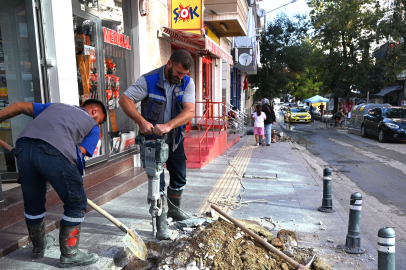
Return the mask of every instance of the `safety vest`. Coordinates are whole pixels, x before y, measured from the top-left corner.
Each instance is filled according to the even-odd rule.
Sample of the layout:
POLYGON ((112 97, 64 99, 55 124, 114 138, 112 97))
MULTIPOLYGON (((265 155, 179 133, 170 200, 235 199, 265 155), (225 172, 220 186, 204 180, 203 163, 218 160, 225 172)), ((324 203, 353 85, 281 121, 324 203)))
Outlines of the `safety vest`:
MULTIPOLYGON (((141 114, 143 118, 155 126, 157 124, 164 124, 164 117, 167 101, 166 92, 164 86, 164 65, 144 75, 147 83, 148 95, 145 99, 141 101, 141 114)), ((173 89, 171 115, 171 119, 173 119, 182 112, 182 100, 184 92, 190 81, 190 76, 184 76, 182 80, 175 85, 177 86, 173 89)), ((184 138, 186 126, 182 124, 182 126, 172 129, 168 135, 167 143, 172 143, 172 152, 176 149, 179 144, 184 138)), ((152 138, 156 139, 160 136, 154 136, 152 138)))

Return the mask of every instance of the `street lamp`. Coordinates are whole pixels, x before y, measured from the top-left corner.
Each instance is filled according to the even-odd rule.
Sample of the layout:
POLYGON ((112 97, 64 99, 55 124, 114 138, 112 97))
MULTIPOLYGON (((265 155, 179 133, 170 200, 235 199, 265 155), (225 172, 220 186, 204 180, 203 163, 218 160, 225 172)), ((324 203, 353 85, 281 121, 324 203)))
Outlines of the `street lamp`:
POLYGON ((279 7, 265 13, 265 15, 271 12, 283 7, 289 4, 296 2, 298 0, 290 0, 292 1, 288 3, 279 7))

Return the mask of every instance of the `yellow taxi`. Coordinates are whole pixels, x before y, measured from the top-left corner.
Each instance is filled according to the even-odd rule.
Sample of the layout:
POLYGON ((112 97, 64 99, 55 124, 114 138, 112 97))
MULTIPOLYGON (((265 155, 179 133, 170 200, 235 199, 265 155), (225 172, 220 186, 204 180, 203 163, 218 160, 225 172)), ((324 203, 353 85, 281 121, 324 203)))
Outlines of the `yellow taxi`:
POLYGON ((285 113, 285 117, 284 118, 285 122, 289 122, 294 123, 299 122, 310 123, 311 121, 311 116, 306 107, 301 107, 303 108, 292 108, 285 113))

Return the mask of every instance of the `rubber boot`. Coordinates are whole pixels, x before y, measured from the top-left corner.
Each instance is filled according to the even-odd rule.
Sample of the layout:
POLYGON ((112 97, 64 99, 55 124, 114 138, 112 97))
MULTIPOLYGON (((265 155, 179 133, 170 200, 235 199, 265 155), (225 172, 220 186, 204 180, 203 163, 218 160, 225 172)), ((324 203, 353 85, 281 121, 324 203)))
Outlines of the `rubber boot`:
POLYGON ((66 226, 61 223, 59 238, 61 255, 60 258, 60 268, 68 268, 76 266, 82 266, 89 265, 95 263, 99 259, 98 255, 94 254, 87 254, 79 250, 78 248, 80 237, 81 224, 74 226, 66 226))
POLYGON ((45 235, 45 223, 44 218, 39 224, 35 225, 29 225, 27 224, 28 231, 29 233, 29 237, 33 244, 32 257, 35 258, 42 258, 44 255, 45 251, 51 247, 54 243, 56 241, 55 237, 54 237, 50 235, 45 235))
MULTIPOLYGON (((171 231, 168 229, 167 218, 167 214, 165 209, 163 205, 162 206, 162 211, 161 215, 156 217, 156 223, 157 227, 156 238, 160 240, 170 240, 171 235, 171 231)), ((165 197, 161 196, 161 200, 163 203, 164 198, 165 197)))
POLYGON ((185 220, 190 218, 191 217, 184 213, 180 210, 182 197, 183 190, 178 191, 167 188, 168 210, 168 217, 172 217, 174 221, 180 221, 185 220))

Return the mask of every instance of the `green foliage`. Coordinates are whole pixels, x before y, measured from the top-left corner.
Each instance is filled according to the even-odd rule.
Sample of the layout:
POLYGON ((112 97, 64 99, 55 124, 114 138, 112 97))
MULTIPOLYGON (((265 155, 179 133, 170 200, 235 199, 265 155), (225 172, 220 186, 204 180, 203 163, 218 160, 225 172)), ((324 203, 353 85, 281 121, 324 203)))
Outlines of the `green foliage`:
POLYGON ((375 33, 378 20, 382 18, 382 12, 373 0, 309 0, 308 4, 312 9, 310 15, 312 24, 314 28, 314 40, 322 49, 326 54, 320 63, 325 68, 319 76, 328 90, 332 92, 334 97, 347 97, 351 94, 351 90, 356 90, 364 93, 375 86, 378 82, 371 79, 376 72, 377 68, 374 64, 373 60, 370 56, 370 44, 375 41, 375 33))
POLYGON ((406 4, 406 0, 396 0, 394 4, 393 11, 393 15, 385 17, 380 23, 378 29, 378 39, 390 40, 390 45, 387 56, 385 60, 385 78, 389 85, 392 85, 395 80, 396 82, 396 75, 400 73, 405 69, 406 65, 406 27, 405 20, 406 4))
POLYGON ((302 40, 306 37, 309 27, 309 23, 304 16, 297 15, 294 20, 290 20, 287 16, 281 15, 272 22, 270 22, 266 30, 262 33, 261 40, 261 65, 258 69, 257 75, 251 75, 249 79, 251 87, 258 87, 253 99, 261 99, 265 97, 269 99, 281 97, 285 94, 290 93, 291 87, 290 82, 297 80, 297 74, 304 72, 306 68, 303 60, 307 51, 302 49, 302 40))

